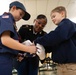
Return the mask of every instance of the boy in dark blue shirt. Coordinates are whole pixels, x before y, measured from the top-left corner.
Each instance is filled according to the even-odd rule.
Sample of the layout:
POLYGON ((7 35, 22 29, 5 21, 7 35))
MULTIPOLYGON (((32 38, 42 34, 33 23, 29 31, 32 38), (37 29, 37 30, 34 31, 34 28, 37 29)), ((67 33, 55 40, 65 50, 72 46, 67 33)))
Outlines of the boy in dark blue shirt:
POLYGON ((34 53, 36 52, 36 47, 34 46, 27 46, 20 43, 19 43, 16 27, 15 22, 19 21, 21 19, 28 20, 30 18, 30 14, 26 12, 26 10, 23 4, 17 1, 12 2, 9 6, 9 12, 8 13, 6 12, 2 15, 0 17, 0 74, 3 75, 12 75, 12 71, 13 65, 12 66, 13 61, 13 57, 18 54, 19 49, 21 51, 27 52, 34 53))
POLYGON ((75 75, 76 73, 76 66, 75 68, 76 64, 76 24, 71 21, 70 20, 66 18, 66 11, 65 7, 61 6, 60 6, 58 7, 57 7, 51 11, 51 15, 50 15, 52 20, 55 25, 57 25, 57 28, 53 31, 52 31, 49 33, 40 38, 36 39, 34 42, 35 44, 38 43, 42 45, 46 48, 49 48, 49 51, 52 52, 52 60, 56 63, 58 63, 57 70, 57 75, 75 75))

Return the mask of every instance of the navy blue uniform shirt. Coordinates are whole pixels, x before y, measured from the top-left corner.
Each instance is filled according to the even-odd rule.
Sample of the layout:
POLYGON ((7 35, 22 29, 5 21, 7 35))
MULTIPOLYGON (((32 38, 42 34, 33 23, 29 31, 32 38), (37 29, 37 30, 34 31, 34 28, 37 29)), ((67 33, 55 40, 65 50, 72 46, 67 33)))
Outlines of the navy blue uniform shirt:
MULTIPOLYGON (((3 32, 8 31, 12 32, 11 33, 11 36, 10 34, 11 38, 12 38, 18 41, 18 37, 15 27, 15 21, 13 17, 10 13, 4 13, 4 14, 0 16, 0 36, 1 36, 3 32)), ((11 49, 5 46, 1 43, 1 39, 0 41, 0 53, 8 53, 17 54, 18 52, 18 51, 11 49)))
POLYGON ((52 58, 54 62, 59 63, 76 63, 76 24, 71 21, 68 19, 63 19, 59 24, 57 28, 53 31, 51 31, 51 32, 47 34, 42 37, 38 38, 34 41, 36 45, 36 43, 38 43, 42 45, 46 48, 50 48, 49 51, 52 52, 52 58))

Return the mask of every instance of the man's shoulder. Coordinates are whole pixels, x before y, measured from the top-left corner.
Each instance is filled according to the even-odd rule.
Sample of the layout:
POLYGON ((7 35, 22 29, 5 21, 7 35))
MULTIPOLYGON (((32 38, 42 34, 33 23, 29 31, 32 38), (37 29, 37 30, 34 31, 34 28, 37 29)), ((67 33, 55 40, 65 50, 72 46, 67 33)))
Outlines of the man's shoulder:
POLYGON ((11 14, 6 12, 5 12, 1 15, 0 16, 0 17, 4 19, 8 19, 11 18, 11 14))
POLYGON ((21 28, 30 29, 28 28, 33 28, 33 26, 28 24, 24 24, 26 25, 22 25, 21 28))

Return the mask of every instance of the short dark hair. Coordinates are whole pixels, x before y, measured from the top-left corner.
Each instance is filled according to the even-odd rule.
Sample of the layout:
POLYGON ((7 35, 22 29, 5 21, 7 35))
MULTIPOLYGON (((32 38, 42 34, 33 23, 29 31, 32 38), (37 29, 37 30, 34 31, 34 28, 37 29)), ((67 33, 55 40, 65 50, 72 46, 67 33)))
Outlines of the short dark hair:
POLYGON ((47 17, 44 15, 43 14, 39 14, 36 19, 45 19, 46 21, 47 24, 47 17))

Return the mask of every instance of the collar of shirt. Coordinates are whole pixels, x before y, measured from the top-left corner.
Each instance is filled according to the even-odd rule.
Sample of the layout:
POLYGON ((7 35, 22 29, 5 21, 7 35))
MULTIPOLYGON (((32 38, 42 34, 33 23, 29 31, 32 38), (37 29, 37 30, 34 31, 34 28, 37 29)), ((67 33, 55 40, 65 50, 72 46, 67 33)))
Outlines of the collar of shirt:
POLYGON ((37 35, 38 34, 42 34, 42 32, 38 32, 38 33, 34 31, 34 28, 33 30, 33 34, 37 35))
POLYGON ((33 28, 33 34, 37 35, 37 31, 36 33, 34 30, 33 28))

